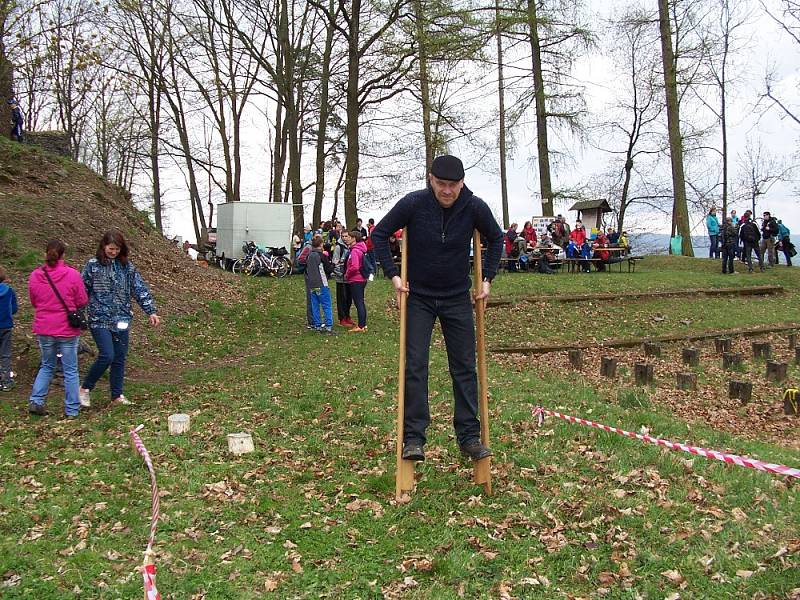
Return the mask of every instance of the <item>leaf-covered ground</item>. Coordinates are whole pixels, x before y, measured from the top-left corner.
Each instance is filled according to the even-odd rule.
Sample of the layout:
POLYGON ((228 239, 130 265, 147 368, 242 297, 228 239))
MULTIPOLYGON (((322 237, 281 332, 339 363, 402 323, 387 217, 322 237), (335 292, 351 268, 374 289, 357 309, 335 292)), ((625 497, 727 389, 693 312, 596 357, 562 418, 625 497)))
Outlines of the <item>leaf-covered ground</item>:
MULTIPOLYGON (((4 598, 132 598, 141 596, 140 562, 149 524, 149 488, 145 469, 129 447, 127 431, 139 422, 158 471, 163 519, 156 542, 159 587, 164 598, 593 598, 790 598, 800 593, 800 506, 797 483, 549 419, 539 429, 529 415, 535 403, 626 429, 800 467, 797 437, 799 420, 779 415, 779 386, 764 383, 763 363, 749 359, 738 376, 755 382, 752 402, 742 407, 730 400, 713 346, 703 345, 697 394, 674 390, 680 345, 669 345, 656 367, 657 386, 637 389, 628 368, 641 350, 619 350, 621 379, 601 380, 596 356, 588 351, 583 371, 573 372, 562 352, 535 357, 489 356, 494 495, 486 498, 471 481, 471 468, 459 458, 452 432, 452 395, 441 336, 435 334, 430 386, 433 419, 424 463, 410 504, 394 502, 394 423, 397 376, 397 317, 385 279, 368 286, 369 334, 325 337, 305 331, 302 279, 246 281, 246 300, 210 301, 193 316, 169 318, 159 333, 137 328, 128 393, 137 403, 130 407, 108 407, 102 381, 93 407, 74 422, 29 418, 24 407, 29 383, 0 398, 0 595, 4 598), (226 433, 251 431, 257 452, 237 458, 227 455, 226 433), (177 411, 192 415, 192 431, 187 436, 169 437, 166 418, 177 411)), ((527 305, 492 308, 487 315, 488 345, 641 335, 800 320, 797 298, 800 272, 782 268, 734 280, 741 285, 779 283, 788 289, 782 296, 733 299, 686 298, 595 306, 527 305)), ((709 260, 647 258, 633 274, 557 275, 511 274, 498 277, 493 292, 504 295, 729 286, 733 280, 716 274, 709 260)), ((789 359, 784 335, 773 336, 774 352, 789 359)), ((60 403, 57 387, 48 402, 55 413, 60 403)), ((789 381, 797 382, 798 367, 790 366, 789 381)), ((749 358, 749 341, 736 341, 749 358)))

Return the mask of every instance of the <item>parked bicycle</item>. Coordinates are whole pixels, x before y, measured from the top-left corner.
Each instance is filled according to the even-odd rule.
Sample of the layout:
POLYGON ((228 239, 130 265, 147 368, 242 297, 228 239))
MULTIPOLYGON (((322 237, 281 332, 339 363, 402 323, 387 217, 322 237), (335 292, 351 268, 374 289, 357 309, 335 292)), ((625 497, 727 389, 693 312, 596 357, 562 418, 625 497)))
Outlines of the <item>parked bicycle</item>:
POLYGON ((291 271, 291 264, 287 256, 288 252, 286 248, 264 247, 257 245, 252 240, 242 245, 244 256, 233 263, 232 269, 234 273, 240 273, 252 276, 263 275, 277 277, 286 277, 291 271))

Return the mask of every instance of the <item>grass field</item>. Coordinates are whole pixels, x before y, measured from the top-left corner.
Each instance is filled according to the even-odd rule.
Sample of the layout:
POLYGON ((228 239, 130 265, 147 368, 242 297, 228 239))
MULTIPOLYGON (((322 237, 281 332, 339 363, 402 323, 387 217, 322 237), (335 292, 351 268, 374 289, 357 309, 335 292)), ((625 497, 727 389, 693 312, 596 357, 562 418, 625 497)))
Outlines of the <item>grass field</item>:
MULTIPOLYGON (((486 498, 471 481, 471 468, 459 457, 452 432, 452 394, 441 335, 435 332, 430 387, 433 422, 415 493, 407 505, 394 502, 394 426, 397 373, 397 318, 387 281, 379 279, 368 287, 369 334, 326 337, 306 331, 302 279, 246 281, 246 303, 210 302, 194 316, 167 320, 160 332, 144 331, 141 317, 134 327, 127 395, 137 402, 131 407, 106 407, 107 381, 101 381, 92 407, 77 421, 28 417, 25 402, 29 381, 0 398, 0 598, 141 598, 139 570, 149 525, 150 489, 142 460, 131 452, 127 432, 137 423, 157 468, 163 514, 156 540, 159 589, 165 599, 280 598, 788 598, 800 595, 800 499, 796 482, 549 419, 538 429, 530 414, 535 403, 621 428, 800 467, 799 419, 778 415, 781 386, 763 383, 763 365, 748 358, 740 376, 754 382, 754 402, 744 408, 712 390, 722 385, 716 359, 704 344, 699 393, 675 392, 674 381, 662 374, 655 387, 635 388, 625 366, 619 381, 601 381, 592 362, 581 374, 570 370, 559 353, 541 357, 489 356, 494 495, 486 498), (251 431, 257 452, 236 459, 227 455, 226 433, 251 431), (180 438, 167 435, 166 416, 178 411, 192 415, 192 432, 180 438)), ((679 298, 577 305, 518 304, 488 310, 488 346, 652 335, 773 323, 800 323, 800 269, 775 268, 764 274, 723 276, 709 260, 648 257, 633 274, 500 275, 492 289, 497 296, 781 284, 787 291, 775 297, 679 298)), ((656 369, 668 370, 680 346, 670 346, 656 369)), ((784 337, 774 336, 775 353, 789 359, 784 337)), ((50 413, 60 413, 60 388, 52 390, 50 413)), ((792 363, 788 382, 797 383, 800 369, 792 363)))

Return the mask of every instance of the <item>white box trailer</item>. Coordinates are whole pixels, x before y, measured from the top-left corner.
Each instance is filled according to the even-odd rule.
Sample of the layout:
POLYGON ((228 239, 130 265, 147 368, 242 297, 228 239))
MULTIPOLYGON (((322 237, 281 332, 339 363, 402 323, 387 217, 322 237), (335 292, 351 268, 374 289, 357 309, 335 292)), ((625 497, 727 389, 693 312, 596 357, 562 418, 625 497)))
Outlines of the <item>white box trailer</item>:
POLYGON ((217 234, 216 255, 224 258, 226 263, 242 257, 242 245, 249 240, 261 246, 291 248, 291 241, 293 225, 293 214, 292 205, 288 203, 258 202, 237 201, 220 204, 217 208, 217 234))

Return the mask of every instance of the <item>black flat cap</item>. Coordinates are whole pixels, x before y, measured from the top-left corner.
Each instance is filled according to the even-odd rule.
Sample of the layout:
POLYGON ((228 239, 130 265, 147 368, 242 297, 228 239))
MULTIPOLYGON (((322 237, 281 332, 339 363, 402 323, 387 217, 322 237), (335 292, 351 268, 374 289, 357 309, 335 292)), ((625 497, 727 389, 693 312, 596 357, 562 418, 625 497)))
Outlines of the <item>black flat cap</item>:
POLYGON ((464 170, 463 165, 460 159, 451 155, 443 155, 434 159, 431 166, 431 173, 436 177, 443 180, 458 181, 464 179, 464 170))

